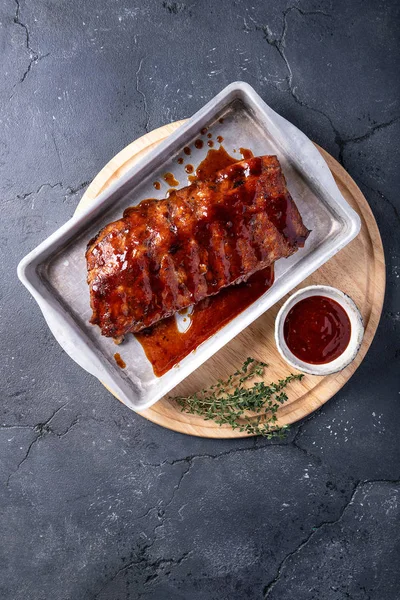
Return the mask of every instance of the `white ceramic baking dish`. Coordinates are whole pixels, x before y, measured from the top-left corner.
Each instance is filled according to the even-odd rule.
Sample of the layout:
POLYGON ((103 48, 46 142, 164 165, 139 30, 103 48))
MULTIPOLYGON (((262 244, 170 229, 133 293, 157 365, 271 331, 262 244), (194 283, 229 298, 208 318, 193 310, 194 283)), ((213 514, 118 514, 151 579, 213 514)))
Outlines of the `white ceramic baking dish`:
POLYGON ((247 83, 236 82, 229 85, 175 132, 98 197, 90 207, 70 220, 22 260, 18 268, 18 275, 38 303, 52 332, 65 351, 82 367, 106 384, 131 409, 140 411, 152 405, 275 303, 333 256, 356 236, 360 228, 360 219, 343 198, 325 162, 310 140, 292 124, 273 111, 247 83), (87 242, 107 223, 120 217, 127 206, 133 205, 148 197, 165 197, 167 186, 156 193, 151 183, 167 171, 172 171, 183 186, 187 184, 187 174, 175 159, 185 145, 193 148, 191 162, 196 166, 205 156, 208 148, 196 149, 193 144, 203 127, 224 138, 223 146, 230 153, 241 147, 251 148, 255 155, 276 154, 280 161, 290 191, 308 228, 312 230, 304 248, 288 259, 280 259, 275 266, 275 283, 264 295, 160 378, 155 376, 141 346, 134 336, 128 336, 119 351, 127 365, 125 369, 119 368, 113 358, 116 348, 112 340, 101 336, 98 328, 90 325, 89 291, 86 281, 85 251, 87 242))

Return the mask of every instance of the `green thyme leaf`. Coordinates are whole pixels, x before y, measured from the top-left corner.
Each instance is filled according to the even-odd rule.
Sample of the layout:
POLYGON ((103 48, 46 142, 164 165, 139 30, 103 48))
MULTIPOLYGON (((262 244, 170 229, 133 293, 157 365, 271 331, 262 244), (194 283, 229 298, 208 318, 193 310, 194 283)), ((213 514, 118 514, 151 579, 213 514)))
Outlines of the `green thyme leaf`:
POLYGON ((287 427, 277 428, 276 423, 278 419, 276 414, 281 405, 288 400, 287 394, 283 391, 289 383, 295 380, 300 380, 305 376, 301 374, 291 374, 277 383, 272 383, 268 385, 261 379, 267 364, 248 357, 241 368, 237 370, 224 381, 220 379, 217 383, 190 396, 180 396, 173 398, 184 412, 201 416, 206 420, 212 420, 220 426, 226 424, 250 435, 262 435, 269 439, 276 436, 283 437, 287 427), (256 413, 257 417, 253 415, 248 413, 256 413))

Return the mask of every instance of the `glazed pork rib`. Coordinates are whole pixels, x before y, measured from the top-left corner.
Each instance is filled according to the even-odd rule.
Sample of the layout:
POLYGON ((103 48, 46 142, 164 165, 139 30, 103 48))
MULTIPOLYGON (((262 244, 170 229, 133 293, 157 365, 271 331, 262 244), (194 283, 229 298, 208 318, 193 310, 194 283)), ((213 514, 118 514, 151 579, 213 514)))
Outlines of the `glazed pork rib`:
POLYGON ((92 313, 91 323, 99 326, 103 335, 120 340, 128 332, 137 332, 219 291, 226 286, 244 281, 254 272, 270 265, 280 258, 290 256, 303 245, 309 233, 302 221, 300 214, 286 187, 286 183, 277 156, 261 156, 238 162, 217 173, 213 180, 196 182, 189 186, 173 192, 164 200, 145 200, 136 206, 126 209, 123 218, 104 227, 96 237, 89 242, 86 254, 92 313))

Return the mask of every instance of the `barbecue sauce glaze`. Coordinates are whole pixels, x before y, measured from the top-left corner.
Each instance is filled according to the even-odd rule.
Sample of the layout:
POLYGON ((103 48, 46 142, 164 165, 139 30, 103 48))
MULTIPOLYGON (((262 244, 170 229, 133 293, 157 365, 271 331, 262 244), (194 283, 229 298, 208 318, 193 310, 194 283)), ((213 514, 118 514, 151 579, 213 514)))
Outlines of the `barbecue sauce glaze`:
POLYGON ((171 172, 168 172, 164 174, 163 178, 168 185, 172 187, 176 187, 180 184, 179 183, 171 172))
POLYGON ((348 315, 341 305, 334 300, 324 296, 311 296, 300 301, 291 308, 284 322, 284 338, 288 347, 296 357, 310 364, 325 364, 334 360, 340 356, 348 346, 351 335, 351 325, 348 315))
MULTIPOLYGON (((274 270, 272 266, 261 270, 252 275, 246 282, 225 288, 216 295, 205 298, 194 306, 192 314, 185 316, 192 322, 185 332, 179 332, 174 316, 165 319, 135 335, 142 346, 148 359, 151 363, 156 376, 161 376, 191 352, 201 343, 207 339, 244 310, 268 290, 274 282, 274 270)), ((232 165, 232 177, 236 177, 234 164, 238 161, 230 156, 222 146, 217 150, 210 150, 197 169, 195 175, 189 176, 190 181, 203 181, 214 177, 217 172, 232 165)), ((248 159, 252 156, 251 151, 246 151, 248 159)))
POLYGON ((120 368, 126 368, 126 364, 123 360, 120 354, 119 353, 115 353, 114 356, 114 358, 117 364, 120 368))

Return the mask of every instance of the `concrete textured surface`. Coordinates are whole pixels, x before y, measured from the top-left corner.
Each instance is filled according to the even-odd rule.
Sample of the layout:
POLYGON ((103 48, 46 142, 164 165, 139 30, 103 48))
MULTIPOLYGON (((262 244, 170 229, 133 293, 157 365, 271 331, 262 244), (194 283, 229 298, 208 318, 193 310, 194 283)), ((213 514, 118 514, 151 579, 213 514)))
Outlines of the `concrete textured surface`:
POLYGON ((0 597, 5 600, 231 600, 254 599, 398 600, 400 596, 400 376, 400 242, 399 156, 400 118, 400 6, 395 0, 266 2, 261 0, 123 1, 0 0, 1 76, 0 80, 1 324, 2 334, 0 460, 0 597), (16 267, 21 258, 71 216, 85 188, 102 166, 131 140, 167 122, 190 116, 229 82, 240 79, 249 82, 270 105, 341 161, 366 195, 381 230, 386 255, 388 284, 381 324, 366 359, 348 384, 317 413, 293 427, 283 443, 254 439, 216 441, 187 437, 153 425, 115 401, 102 385, 75 365, 54 341, 35 302, 16 279, 16 267))

